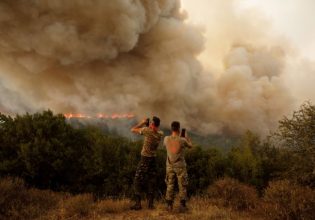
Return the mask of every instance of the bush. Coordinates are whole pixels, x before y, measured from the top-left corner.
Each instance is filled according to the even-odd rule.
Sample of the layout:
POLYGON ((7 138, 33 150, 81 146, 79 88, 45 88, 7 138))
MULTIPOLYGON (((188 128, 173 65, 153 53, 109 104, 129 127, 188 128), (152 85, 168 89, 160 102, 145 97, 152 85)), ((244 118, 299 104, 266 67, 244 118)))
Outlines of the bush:
POLYGON ((61 197, 52 192, 48 191, 32 189, 28 190, 25 186, 23 180, 16 178, 5 178, 0 181, 0 219, 33 219, 46 214, 50 209, 56 208, 61 197))
POLYGON ((236 210, 249 210, 255 208, 258 201, 257 193, 255 188, 242 183, 237 180, 229 178, 225 178, 217 181, 212 185, 208 188, 207 193, 208 196, 213 199, 220 205, 230 207, 236 210))
POLYGON ((301 186, 290 182, 287 180, 282 180, 280 181, 275 181, 270 183, 268 187, 265 191, 264 200, 265 203, 263 207, 264 208, 264 212, 269 218, 274 219, 313 219, 315 215, 315 191, 310 188, 301 186))

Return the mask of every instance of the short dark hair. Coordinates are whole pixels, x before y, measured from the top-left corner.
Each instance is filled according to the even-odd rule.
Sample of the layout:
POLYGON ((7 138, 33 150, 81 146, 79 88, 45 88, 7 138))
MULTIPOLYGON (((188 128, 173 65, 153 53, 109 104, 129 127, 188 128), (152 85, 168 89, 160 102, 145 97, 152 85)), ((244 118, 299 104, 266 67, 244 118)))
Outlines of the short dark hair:
POLYGON ((158 118, 159 117, 153 116, 152 120, 154 125, 157 127, 161 126, 160 125, 160 119, 158 118))
POLYGON ((171 123, 171 127, 172 131, 176 131, 179 132, 180 130, 180 122, 176 121, 174 121, 171 123))

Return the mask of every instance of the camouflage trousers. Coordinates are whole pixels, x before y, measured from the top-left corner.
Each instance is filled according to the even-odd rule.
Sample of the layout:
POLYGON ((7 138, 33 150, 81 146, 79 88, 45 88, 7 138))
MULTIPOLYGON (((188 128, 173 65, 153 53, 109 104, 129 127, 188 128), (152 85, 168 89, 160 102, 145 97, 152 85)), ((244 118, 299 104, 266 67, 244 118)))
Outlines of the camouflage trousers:
POLYGON ((155 157, 149 157, 141 156, 141 159, 138 165, 135 176, 134 181, 134 188, 135 196, 141 196, 141 193, 145 191, 148 195, 152 195, 155 193, 156 189, 156 178, 157 174, 156 161, 155 157))
POLYGON ((166 200, 169 200, 173 201, 175 196, 175 188, 176 178, 178 183, 179 194, 180 200, 186 200, 187 198, 188 175, 187 172, 186 167, 173 167, 169 165, 166 168, 166 177, 165 181, 167 186, 166 195, 166 200))

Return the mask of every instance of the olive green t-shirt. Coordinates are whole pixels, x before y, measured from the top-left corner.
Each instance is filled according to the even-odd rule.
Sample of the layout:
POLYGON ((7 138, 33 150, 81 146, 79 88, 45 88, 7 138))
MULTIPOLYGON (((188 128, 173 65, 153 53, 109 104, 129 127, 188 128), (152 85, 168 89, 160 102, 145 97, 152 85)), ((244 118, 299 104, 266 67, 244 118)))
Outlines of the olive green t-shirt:
POLYGON ((163 136, 163 132, 161 130, 155 131, 152 129, 148 127, 145 127, 140 130, 140 134, 144 136, 144 141, 141 153, 142 156, 151 157, 156 157, 156 152, 160 142, 163 136))

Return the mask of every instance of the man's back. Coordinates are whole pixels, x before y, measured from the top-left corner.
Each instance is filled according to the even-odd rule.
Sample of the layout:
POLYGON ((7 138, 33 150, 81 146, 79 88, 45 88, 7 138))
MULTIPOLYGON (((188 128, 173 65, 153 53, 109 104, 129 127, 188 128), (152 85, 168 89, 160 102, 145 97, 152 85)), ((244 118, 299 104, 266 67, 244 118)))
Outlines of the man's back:
POLYGON ((169 136, 166 136, 164 139, 164 146, 166 147, 167 153, 167 164, 168 166, 172 166, 181 167, 186 166, 186 163, 184 157, 184 150, 186 147, 190 147, 190 145, 185 138, 183 138, 177 135, 173 135, 169 136))

